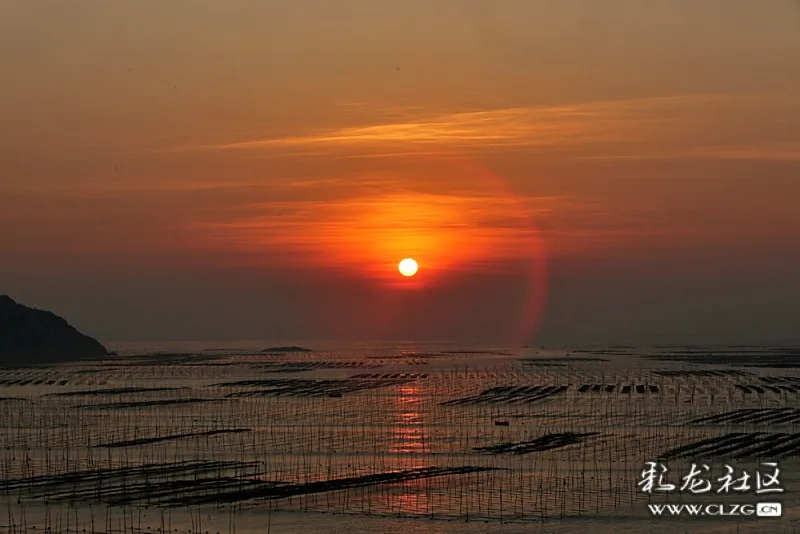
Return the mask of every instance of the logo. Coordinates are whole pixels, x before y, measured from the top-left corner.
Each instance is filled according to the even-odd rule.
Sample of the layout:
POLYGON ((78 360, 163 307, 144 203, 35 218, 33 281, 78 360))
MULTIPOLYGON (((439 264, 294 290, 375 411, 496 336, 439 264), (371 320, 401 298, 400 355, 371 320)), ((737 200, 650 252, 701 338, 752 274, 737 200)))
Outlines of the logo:
POLYGON ((760 517, 780 517, 782 514, 782 503, 759 503, 756 507, 756 515, 760 517))
POLYGON ((753 492, 757 495, 762 495, 768 493, 785 493, 779 478, 781 470, 776 462, 765 462, 759 465, 769 468, 771 472, 763 472, 760 468, 754 474, 746 470, 739 470, 725 463, 726 474, 716 479, 711 478, 711 469, 710 465, 692 463, 688 472, 680 478, 681 484, 668 482, 669 469, 665 464, 651 461, 645 463, 645 468, 640 474, 641 479, 638 484, 641 492, 650 493, 688 492, 693 494, 714 493, 720 494, 753 492), (714 481, 719 483, 715 488, 714 481))

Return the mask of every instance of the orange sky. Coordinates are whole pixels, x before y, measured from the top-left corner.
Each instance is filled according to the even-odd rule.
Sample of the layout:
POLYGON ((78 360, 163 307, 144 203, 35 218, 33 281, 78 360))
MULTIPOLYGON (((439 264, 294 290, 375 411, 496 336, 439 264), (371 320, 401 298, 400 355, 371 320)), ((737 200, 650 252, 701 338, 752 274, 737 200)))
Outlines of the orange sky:
POLYGON ((800 6, 795 1, 760 3, 742 0, 684 1, 586 0, 294 1, 194 0, 128 3, 13 0, 0 4, 0 50, 5 82, 0 101, 0 293, 58 312, 100 339, 269 338, 279 331, 296 338, 454 338, 474 341, 547 343, 778 340, 794 336, 792 310, 800 291, 794 274, 800 266, 800 6), (399 278, 395 264, 408 255, 421 262, 418 277, 399 278))

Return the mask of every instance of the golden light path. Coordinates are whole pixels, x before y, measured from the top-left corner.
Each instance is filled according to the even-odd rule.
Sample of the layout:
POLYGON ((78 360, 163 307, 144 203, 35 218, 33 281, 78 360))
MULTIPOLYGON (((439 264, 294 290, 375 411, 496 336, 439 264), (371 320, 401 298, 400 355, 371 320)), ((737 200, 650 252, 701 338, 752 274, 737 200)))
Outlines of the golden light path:
POLYGON ((398 268, 399 272, 404 276, 409 277, 413 276, 417 273, 418 269, 418 265, 416 261, 410 258, 405 258, 399 263, 398 268))

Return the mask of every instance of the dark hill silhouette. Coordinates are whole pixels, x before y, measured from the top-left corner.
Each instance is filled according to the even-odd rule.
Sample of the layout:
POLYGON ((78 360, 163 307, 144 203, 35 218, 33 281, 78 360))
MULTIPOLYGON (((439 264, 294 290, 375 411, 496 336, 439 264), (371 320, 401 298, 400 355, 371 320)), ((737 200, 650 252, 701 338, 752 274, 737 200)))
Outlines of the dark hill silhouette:
POLYGON ((20 364, 57 362, 104 356, 110 353, 96 340, 79 332, 64 319, 51 312, 28 307, 18 303, 6 295, 0 295, 0 364, 20 364))

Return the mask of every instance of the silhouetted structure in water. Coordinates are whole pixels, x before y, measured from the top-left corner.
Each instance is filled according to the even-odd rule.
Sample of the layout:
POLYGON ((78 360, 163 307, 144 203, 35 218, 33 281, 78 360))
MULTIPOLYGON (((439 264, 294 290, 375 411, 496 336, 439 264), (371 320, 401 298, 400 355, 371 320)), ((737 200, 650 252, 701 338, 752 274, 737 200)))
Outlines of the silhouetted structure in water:
POLYGON ((64 319, 51 312, 28 307, 18 303, 6 295, 0 295, 0 364, 19 364, 57 362, 102 356, 108 355, 108 351, 96 340, 79 332, 64 319))
POLYGON ((308 352, 312 352, 312 350, 308 348, 301 347, 295 346, 278 346, 274 347, 268 347, 260 352, 267 353, 285 353, 308 352))

